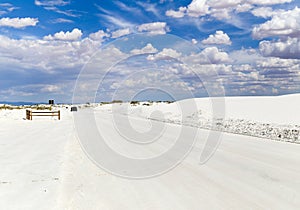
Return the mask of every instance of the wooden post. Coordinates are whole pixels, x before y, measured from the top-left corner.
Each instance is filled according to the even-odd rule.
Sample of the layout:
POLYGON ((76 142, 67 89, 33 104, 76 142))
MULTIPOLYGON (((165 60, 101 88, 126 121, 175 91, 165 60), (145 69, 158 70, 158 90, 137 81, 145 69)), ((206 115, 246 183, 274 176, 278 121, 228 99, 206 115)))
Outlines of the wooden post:
POLYGON ((60 109, 58 112, 58 120, 60 120, 60 109))
POLYGON ((32 114, 30 110, 26 110, 26 119, 28 120, 32 120, 32 114))

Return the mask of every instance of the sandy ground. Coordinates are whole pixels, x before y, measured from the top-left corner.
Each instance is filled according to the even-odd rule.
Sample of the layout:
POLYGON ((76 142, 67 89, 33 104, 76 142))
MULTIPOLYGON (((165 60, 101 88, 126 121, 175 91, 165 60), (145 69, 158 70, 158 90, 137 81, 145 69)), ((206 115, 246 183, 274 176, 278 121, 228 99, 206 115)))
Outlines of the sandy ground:
MULTIPOLYGON (((300 182, 299 178, 300 170, 300 145, 289 143, 224 133, 221 143, 212 158, 204 164, 199 165, 199 158, 209 131, 205 130, 199 130, 195 147, 184 161, 174 169, 160 176, 148 179, 133 180, 117 177, 97 167, 83 152, 75 133, 72 114, 67 110, 62 110, 62 121, 50 118, 27 121, 21 118, 26 114, 24 110, 0 111, 0 167, 0 209, 52 209, 88 210, 93 209, 215 209, 297 209, 300 205, 300 182)), ((144 147, 141 151, 136 148, 131 149, 116 132, 112 119, 112 115, 106 112, 99 111, 95 116, 102 134, 111 146, 120 152, 128 153, 140 156, 161 152, 176 138, 181 125, 165 124, 167 132, 163 138, 151 147, 144 147)), ((142 129, 150 122, 145 119, 130 117, 131 124, 138 129, 142 129)))

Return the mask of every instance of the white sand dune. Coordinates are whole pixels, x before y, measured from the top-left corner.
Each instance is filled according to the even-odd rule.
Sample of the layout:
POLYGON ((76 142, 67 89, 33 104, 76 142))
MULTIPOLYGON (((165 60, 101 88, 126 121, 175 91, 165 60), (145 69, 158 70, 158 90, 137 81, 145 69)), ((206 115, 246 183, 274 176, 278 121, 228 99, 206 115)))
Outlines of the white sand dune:
MULTIPOLYGON (((207 136, 210 131, 199 129, 196 145, 186 159, 176 168, 160 176, 149 179, 131 180, 114 176, 96 166, 83 152, 76 136, 73 125, 73 115, 67 110, 62 108, 62 120, 47 118, 34 118, 32 122, 24 120, 26 110, 0 110, 0 167, 0 209, 71 209, 202 209, 297 209, 300 205, 300 184, 299 180, 300 168, 300 144, 296 144, 233 134, 224 133, 221 143, 212 158, 203 165, 199 165, 199 158, 207 136)), ((241 119, 282 124, 299 124, 299 94, 281 97, 231 98, 226 99, 227 110, 226 116, 230 118, 241 119)), ((106 105, 96 108, 96 117, 101 133, 112 147, 122 153, 141 157, 162 152, 168 147, 170 142, 178 136, 181 125, 166 123, 164 138, 147 147, 130 147, 115 130, 110 105, 106 105)), ((129 115, 119 115, 125 118, 129 118, 132 126, 142 130, 150 123, 146 118, 155 109, 167 114, 168 118, 175 121, 179 114, 176 110, 176 103, 168 104, 155 104, 151 107, 141 105, 134 107, 129 115)), ((205 99, 199 99, 198 105, 202 107, 203 117, 210 116, 209 106, 205 99)), ((153 124, 160 124, 164 122, 152 121, 153 124)), ((197 129, 195 126, 188 129, 197 129)))
MULTIPOLYGON (((120 106, 116 105, 113 106, 114 112, 135 117, 145 118, 165 122, 191 126, 201 128, 217 130, 226 132, 253 136, 288 142, 300 143, 300 93, 291 95, 262 97, 227 97, 223 99, 215 98, 207 98, 189 99, 174 103, 154 103, 150 106, 145 106, 146 103, 141 102, 139 105, 126 107, 130 104, 120 106), (225 105, 224 110, 220 109, 212 110, 212 104, 215 100, 219 100, 218 104, 220 106, 225 105), (184 106, 191 107, 191 109, 186 109, 184 115, 180 108, 184 106), (193 108, 190 104, 194 104, 197 108, 193 108), (158 114, 154 115, 152 114, 158 111, 158 114)), ((104 105, 95 109, 104 112, 111 113, 112 105, 104 105)))

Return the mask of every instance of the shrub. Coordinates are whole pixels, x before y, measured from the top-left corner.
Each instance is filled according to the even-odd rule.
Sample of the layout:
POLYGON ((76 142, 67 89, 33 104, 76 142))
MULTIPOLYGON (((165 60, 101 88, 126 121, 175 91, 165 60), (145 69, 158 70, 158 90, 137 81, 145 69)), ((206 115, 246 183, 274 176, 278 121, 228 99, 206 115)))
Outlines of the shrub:
POLYGON ((114 100, 110 103, 123 103, 123 101, 121 100, 114 100))
POLYGON ((131 101, 130 104, 133 105, 139 105, 140 104, 139 101, 131 101))

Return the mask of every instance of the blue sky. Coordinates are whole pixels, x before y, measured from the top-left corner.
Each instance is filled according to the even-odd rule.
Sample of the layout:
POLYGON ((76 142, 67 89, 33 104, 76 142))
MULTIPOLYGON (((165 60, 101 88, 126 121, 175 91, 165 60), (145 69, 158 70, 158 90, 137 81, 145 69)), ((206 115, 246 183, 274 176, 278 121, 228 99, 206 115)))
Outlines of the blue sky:
MULTIPOLYGON (((178 93, 185 89, 191 91, 193 96, 198 97, 207 95, 202 79, 210 85, 212 94, 218 95, 219 85, 223 87, 226 95, 276 95, 300 92, 300 8, 300 2, 295 0, 187 0, 181 1, 167 0, 145 1, 126 1, 34 0, 0 0, 0 101, 32 101, 41 102, 53 98, 60 102, 71 102, 78 74, 85 71, 84 68, 88 62, 96 62, 94 56, 107 56, 105 61, 113 63, 115 58, 127 58, 113 67, 109 73, 108 80, 103 82, 103 89, 98 89, 99 100, 111 100, 114 94, 122 88, 121 94, 130 96, 145 87, 173 89, 178 93), (156 76, 161 74, 170 76, 156 76), (155 67, 157 72, 153 74, 155 67), (187 63, 188 67, 182 65, 187 63)), ((161 94, 155 95, 152 89, 143 99, 165 99, 161 94)), ((94 65, 91 71, 104 75, 108 69, 94 65)), ((191 97, 183 93, 178 98, 191 97)))

